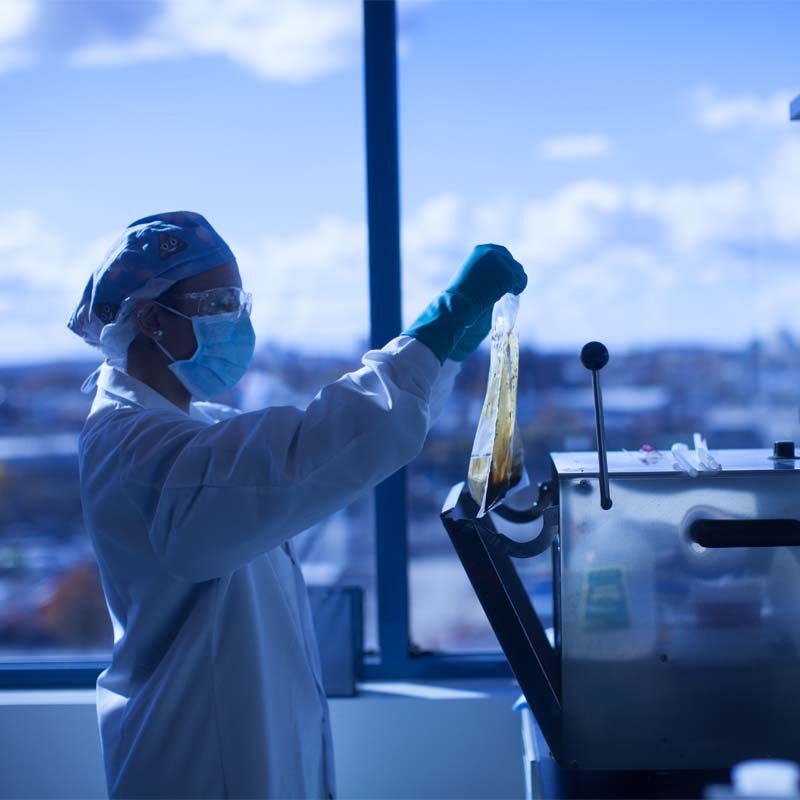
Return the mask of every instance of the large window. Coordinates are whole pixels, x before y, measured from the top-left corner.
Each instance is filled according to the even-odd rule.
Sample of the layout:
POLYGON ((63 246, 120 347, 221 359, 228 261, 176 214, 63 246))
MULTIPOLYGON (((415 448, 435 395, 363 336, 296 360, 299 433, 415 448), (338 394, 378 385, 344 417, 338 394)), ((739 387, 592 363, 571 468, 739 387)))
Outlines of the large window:
MULTIPOLYGON (((664 447, 702 430, 712 447, 767 445, 773 438, 799 438, 800 330, 795 319, 800 249, 800 133, 787 121, 799 9, 790 3, 422 2, 398 3, 403 285, 403 317, 408 323, 443 286, 477 241, 504 242, 526 266, 531 282, 522 300, 519 416, 533 482, 549 477, 549 451, 593 448, 592 392, 576 354, 589 338, 607 342, 613 358, 605 373, 608 440, 612 448, 664 447)), ((308 402, 322 385, 356 366, 369 341, 361 8, 356 0, 272 0, 251 4, 211 0, 95 1, 4 0, 0 4, 0 185, 0 587, 0 661, 105 659, 111 635, 90 543, 82 526, 75 445, 91 400, 78 389, 99 359, 64 326, 89 274, 121 227, 143 214, 185 207, 203 212, 233 247, 254 300, 254 322, 260 340, 253 369, 228 400, 245 409, 308 402)), ((369 674, 431 674, 436 670, 493 668, 491 660, 406 657, 405 610, 417 653, 496 651, 498 647, 438 519, 449 486, 464 478, 486 383, 488 356, 484 349, 463 366, 456 390, 421 456, 408 470, 408 493, 397 480, 376 509, 370 496, 297 539, 309 583, 357 583, 366 589, 366 649, 392 653, 369 674), (376 549, 374 521, 401 520, 406 495, 410 559, 386 537, 376 549), (409 609, 404 606, 406 565, 410 584, 409 609)), ((371 132, 386 145, 391 129, 391 70, 366 64, 374 85, 371 132)), ((551 616, 549 559, 541 556, 525 565, 524 579, 544 620, 551 616)), ((372 295, 399 302, 390 266, 372 258, 372 295)), ((392 234, 391 197, 370 197, 371 206, 392 234)), ((391 159, 378 163, 372 153, 371 176, 389 177, 391 159)))
MULTIPOLYGON (((92 550, 82 522, 75 445, 92 398, 80 393, 81 384, 100 357, 65 328, 84 283, 115 236, 132 220, 151 213, 185 208, 202 212, 230 244, 238 258, 245 286, 254 293, 253 318, 259 341, 252 371, 228 400, 248 410, 270 404, 305 405, 324 383, 356 367, 368 341, 368 321, 360 6, 356 3, 314 4, 270 2, 250 6, 206 0, 147 2, 4 0, 0 5, 0 186, 0 556, 0 660, 107 658, 111 633, 92 550)), ((297 538, 309 583, 360 584, 366 591, 367 647, 376 647, 374 543, 370 497, 297 538)))
MULTIPOLYGON (((797 88, 795 33, 800 25, 800 5, 778 2, 529 2, 426 4, 414 26, 406 28, 399 71, 404 252, 404 312, 408 322, 446 282, 477 241, 505 243, 527 269, 531 280, 519 307, 522 343, 519 412, 529 471, 535 482, 549 478, 549 451, 594 449, 591 383, 577 356, 583 343, 598 338, 608 345, 612 359, 604 374, 608 446, 636 451, 645 442, 662 449, 701 430, 713 447, 769 446, 775 438, 797 438, 800 397, 800 275, 800 131, 789 122, 789 103, 797 88)), ((484 352, 465 365, 453 398, 422 455, 410 470, 410 598, 413 641, 424 650, 496 650, 497 644, 436 516, 450 486, 464 478, 486 383, 489 356, 484 352)), ((544 555, 525 565, 525 579, 542 616, 548 617, 549 561, 544 555)))

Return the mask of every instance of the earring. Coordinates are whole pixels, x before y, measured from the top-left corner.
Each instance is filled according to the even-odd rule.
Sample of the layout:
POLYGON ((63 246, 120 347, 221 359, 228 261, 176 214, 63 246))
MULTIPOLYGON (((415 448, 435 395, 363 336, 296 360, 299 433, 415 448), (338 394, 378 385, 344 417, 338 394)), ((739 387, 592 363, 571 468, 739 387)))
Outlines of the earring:
POLYGON ((163 335, 163 331, 159 329, 154 331, 153 334, 156 339, 160 339, 163 335))

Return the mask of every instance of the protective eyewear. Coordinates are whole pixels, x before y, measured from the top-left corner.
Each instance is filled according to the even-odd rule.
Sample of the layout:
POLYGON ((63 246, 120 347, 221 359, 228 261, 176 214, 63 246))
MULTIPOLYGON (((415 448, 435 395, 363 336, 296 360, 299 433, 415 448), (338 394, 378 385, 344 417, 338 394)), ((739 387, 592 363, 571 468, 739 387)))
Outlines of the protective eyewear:
POLYGON ((193 305, 191 316, 209 316, 236 313, 238 319, 245 315, 249 316, 252 308, 252 295, 237 287, 221 287, 203 291, 178 294, 173 297, 190 301, 193 305))

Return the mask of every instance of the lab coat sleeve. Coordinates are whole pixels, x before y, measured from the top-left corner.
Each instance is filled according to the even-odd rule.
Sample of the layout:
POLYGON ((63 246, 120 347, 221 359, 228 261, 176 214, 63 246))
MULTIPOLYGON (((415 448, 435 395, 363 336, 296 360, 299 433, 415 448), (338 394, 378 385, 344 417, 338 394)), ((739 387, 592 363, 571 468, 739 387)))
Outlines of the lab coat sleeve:
POLYGON ((430 426, 439 418, 453 390, 456 378, 460 372, 462 366, 460 362, 450 360, 446 360, 439 373, 432 387, 429 406, 430 426))
POLYGON ((195 582, 224 575, 283 542, 348 504, 412 460, 421 450, 429 427, 431 397, 434 386, 440 394, 447 384, 436 384, 442 370, 436 357, 423 343, 402 336, 378 351, 371 351, 363 357, 363 367, 324 388, 304 411, 286 406, 245 413, 209 426, 178 414, 139 412, 122 442, 128 466, 123 478, 147 525, 152 547, 166 569, 176 576, 195 582))

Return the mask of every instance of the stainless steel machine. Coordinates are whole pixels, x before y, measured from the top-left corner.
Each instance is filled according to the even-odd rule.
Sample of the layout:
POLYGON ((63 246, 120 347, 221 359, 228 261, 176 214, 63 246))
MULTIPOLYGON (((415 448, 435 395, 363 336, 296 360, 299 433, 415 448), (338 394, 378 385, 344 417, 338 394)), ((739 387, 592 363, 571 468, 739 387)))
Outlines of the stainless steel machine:
POLYGON ((540 486, 538 503, 522 512, 503 505, 482 519, 463 483, 453 488, 442 511, 443 523, 559 768, 568 771, 662 771, 723 769, 750 757, 779 757, 800 761, 800 463, 790 442, 771 450, 713 451, 720 471, 700 471, 695 478, 676 467, 670 453, 643 459, 625 452, 605 453, 598 372, 608 358, 602 345, 583 354, 584 364, 594 372, 599 452, 551 454, 552 476, 540 486), (553 567, 554 635, 549 639, 516 571, 520 559, 550 555, 553 567))

